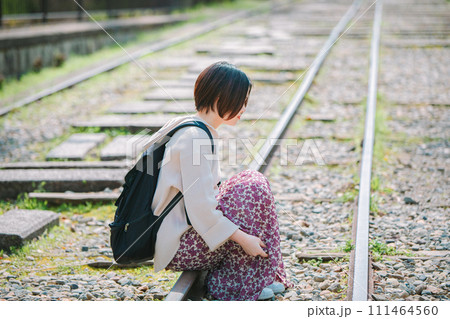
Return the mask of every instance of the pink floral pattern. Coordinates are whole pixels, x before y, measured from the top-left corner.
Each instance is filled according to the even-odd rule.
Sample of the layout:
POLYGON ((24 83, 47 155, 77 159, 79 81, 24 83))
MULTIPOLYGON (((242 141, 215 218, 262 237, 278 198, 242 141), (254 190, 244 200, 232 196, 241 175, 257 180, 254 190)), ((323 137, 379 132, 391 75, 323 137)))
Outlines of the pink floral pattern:
POLYGON ((279 229, 273 196, 268 180, 258 171, 246 170, 232 177, 220 185, 220 193, 217 198, 219 204, 217 208, 243 231, 249 234, 260 237, 267 247, 263 248, 269 256, 268 258, 248 256, 240 245, 230 239, 214 251, 210 251, 207 245, 201 237, 192 227, 182 235, 179 248, 175 256, 166 268, 174 271, 193 270, 208 270, 206 282, 208 292, 215 298, 219 300, 256 300, 264 287, 276 281, 280 282, 289 287, 293 285, 287 281, 281 255, 279 229))

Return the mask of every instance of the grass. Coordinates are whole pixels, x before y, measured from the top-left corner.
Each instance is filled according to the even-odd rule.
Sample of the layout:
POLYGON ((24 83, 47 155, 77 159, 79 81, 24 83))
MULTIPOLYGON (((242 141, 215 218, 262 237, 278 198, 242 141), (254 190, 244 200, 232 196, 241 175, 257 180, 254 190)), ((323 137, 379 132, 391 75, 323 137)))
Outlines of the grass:
POLYGON ((356 188, 352 188, 345 191, 342 196, 339 197, 334 201, 342 203, 354 202, 358 195, 358 191, 356 188))
MULTIPOLYGON (((348 270, 343 272, 340 281, 339 279, 339 284, 340 284, 342 288, 339 292, 346 292, 348 288, 348 270)), ((346 300, 347 296, 347 294, 345 293, 343 293, 341 299, 342 300, 346 300)))
POLYGON ((308 260, 307 263, 312 266, 319 267, 323 262, 322 258, 320 257, 316 259, 314 259, 308 260))
MULTIPOLYGON (((75 214, 82 214, 87 217, 92 217, 103 221, 108 220, 112 221, 116 207, 113 203, 108 204, 87 202, 83 204, 77 204, 77 205, 65 203, 57 206, 51 206, 45 201, 38 200, 34 198, 29 198, 27 193, 20 193, 15 201, 0 201, 0 215, 9 210, 16 209, 26 209, 49 210, 63 214, 68 217, 72 216, 75 214)), ((45 188, 45 185, 41 184, 36 190, 38 192, 45 188)))
MULTIPOLYGON (((61 255, 61 250, 63 251, 72 244, 74 235, 67 225, 63 224, 45 231, 40 237, 19 248, 12 248, 10 252, 6 255, 3 251, 0 251, 0 259, 8 259, 11 263, 5 264, 8 268, 7 271, 11 274, 17 276, 18 280, 24 279, 30 276, 47 276, 80 275, 82 274, 99 277, 106 274, 106 269, 101 269, 93 268, 76 261, 72 261, 68 262, 66 258, 71 253, 65 253, 61 255), (34 260, 26 259, 33 256, 34 260)), ((179 273, 164 271, 157 273, 153 273, 153 266, 143 266, 138 268, 118 269, 114 268, 108 271, 113 271, 118 275, 126 275, 138 280, 145 282, 152 281, 155 286, 157 280, 157 285, 163 289, 168 291, 179 277, 179 273)), ((5 267, 0 263, 0 269, 5 267)), ((87 236, 77 234, 77 239, 80 236, 87 236)))
POLYGON ((353 250, 355 249, 355 245, 354 245, 352 240, 350 239, 348 240, 347 240, 344 246, 339 249, 344 252, 349 253, 353 250))
POLYGON ((113 203, 107 204, 86 202, 88 203, 75 205, 65 203, 58 206, 51 210, 61 213, 69 217, 75 214, 82 214, 86 217, 93 217, 98 220, 105 221, 111 221, 113 220, 116 207, 113 203))
POLYGON ((385 255, 391 256, 398 255, 399 253, 395 248, 391 247, 386 244, 375 239, 376 240, 371 240, 369 244, 369 248, 373 255, 374 260, 377 261, 382 260, 385 255))
MULTIPOLYGON (((379 94, 378 99, 375 123, 375 141, 373 153, 373 172, 371 179, 371 192, 370 211, 378 215, 383 215, 384 213, 380 208, 380 204, 384 202, 383 195, 393 194, 393 189, 382 185, 383 177, 377 173, 378 169, 377 164, 381 162, 386 163, 388 155, 390 157, 390 152, 386 146, 386 140, 391 134, 385 123, 387 116, 385 109, 386 103, 383 97, 379 94)), ((342 195, 336 199, 336 202, 346 203, 355 201, 357 199, 359 192, 358 188, 359 182, 359 176, 357 172, 357 167, 356 166, 350 169, 354 172, 353 184, 349 185, 342 195)), ((363 116, 358 125, 358 132, 359 132, 355 138, 356 152, 361 153, 362 149, 359 140, 364 135, 365 123, 363 116)), ((361 107, 365 107, 366 102, 365 101, 361 103, 361 107)))
POLYGON ((14 209, 29 209, 46 210, 48 209, 47 202, 45 201, 38 201, 37 199, 33 198, 29 198, 27 193, 21 193, 15 201, 0 201, 0 215, 1 215, 7 211, 14 209))
POLYGON ((386 161, 390 155, 389 149, 386 146, 387 140, 392 133, 386 126, 387 114, 385 109, 388 105, 384 97, 380 94, 378 94, 377 101, 377 105, 375 117, 375 141, 373 151, 373 159, 374 163, 381 163, 386 161))
POLYGON ((33 240, 28 244, 21 247, 12 247, 9 256, 14 256, 19 259, 24 258, 33 255, 37 249, 45 252, 49 252, 50 250, 55 248, 60 240, 68 239, 70 237, 71 233, 70 229, 64 226, 58 226, 50 229, 46 229, 43 234, 39 238, 39 240, 33 240))
MULTIPOLYGON (((77 275, 84 274, 94 276, 100 276, 106 273, 104 269, 95 269, 77 262, 78 256, 72 252, 65 252, 66 248, 80 247, 79 240, 89 239, 90 234, 79 233, 74 234, 67 223, 61 222, 60 225, 45 231, 38 239, 34 239, 21 247, 12 247, 11 251, 7 253, 0 251, 0 259, 10 261, 10 263, 0 263, 0 270, 6 266, 9 273, 15 275, 19 281, 30 276, 48 276, 77 275), (27 259, 32 256, 34 260, 27 259), (68 260, 69 256, 75 257, 68 260)), ((26 194, 22 194, 14 201, 10 202, 0 201, 0 213, 13 208, 40 209, 50 209, 61 214, 62 221, 76 214, 81 214, 85 217, 93 217, 101 221, 112 221, 114 215, 115 207, 112 203, 107 205, 89 203, 77 205, 65 204, 49 208, 47 203, 28 198, 26 194)), ((179 273, 168 271, 154 273, 151 265, 130 269, 110 269, 118 275, 128 275, 144 283, 150 281, 162 289, 168 291, 179 277, 179 273)))

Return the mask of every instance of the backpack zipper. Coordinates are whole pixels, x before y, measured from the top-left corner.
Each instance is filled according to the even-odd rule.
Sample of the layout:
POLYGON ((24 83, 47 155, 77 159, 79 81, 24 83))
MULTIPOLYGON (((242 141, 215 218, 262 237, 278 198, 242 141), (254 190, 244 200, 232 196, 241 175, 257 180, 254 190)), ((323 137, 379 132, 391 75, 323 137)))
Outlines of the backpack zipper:
POLYGON ((127 232, 127 231, 129 224, 128 222, 125 226, 124 231, 127 232))

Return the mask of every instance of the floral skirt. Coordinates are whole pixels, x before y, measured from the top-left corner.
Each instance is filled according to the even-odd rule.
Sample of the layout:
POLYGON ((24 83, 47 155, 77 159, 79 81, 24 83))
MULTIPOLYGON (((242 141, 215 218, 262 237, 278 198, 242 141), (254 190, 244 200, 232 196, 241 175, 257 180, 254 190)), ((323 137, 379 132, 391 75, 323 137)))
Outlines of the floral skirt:
POLYGON ((174 271, 195 270, 208 270, 206 282, 208 292, 215 298, 219 300, 256 300, 264 287, 268 286, 275 281, 281 282, 286 286, 291 286, 286 277, 281 255, 280 244, 279 228, 273 195, 270 189, 269 183, 265 176, 256 171, 246 170, 232 177, 220 185, 217 209, 222 211, 224 215, 248 234, 260 237, 267 247, 262 249, 268 254, 267 258, 259 256, 254 257, 246 254, 240 245, 230 239, 214 251, 210 251, 206 243, 192 227, 182 235, 179 248, 175 256, 166 268, 174 271))

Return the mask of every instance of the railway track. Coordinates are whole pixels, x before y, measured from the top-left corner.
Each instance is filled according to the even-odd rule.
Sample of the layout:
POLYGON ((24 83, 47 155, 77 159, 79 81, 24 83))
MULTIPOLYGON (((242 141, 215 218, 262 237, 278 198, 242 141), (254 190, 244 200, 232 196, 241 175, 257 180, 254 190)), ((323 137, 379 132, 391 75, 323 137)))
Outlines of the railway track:
MULTIPOLYGON (((392 261, 388 259, 372 264, 374 259, 372 251, 376 251, 377 243, 370 230, 369 223, 374 224, 373 220, 380 219, 373 207, 373 201, 372 160, 374 152, 375 136, 375 127, 382 124, 375 123, 378 92, 377 88, 378 78, 380 43, 383 2, 379 1, 375 5, 370 51, 370 59, 367 101, 365 113, 364 135, 361 144, 362 152, 360 161, 359 184, 354 186, 358 193, 355 204, 352 234, 354 248, 351 252, 348 273, 347 300, 363 301, 372 300, 390 300, 375 292, 374 272, 386 268, 392 268, 392 261), (384 262, 391 266, 384 266, 384 262)), ((440 289, 424 275, 409 276, 394 274, 387 281, 390 286, 396 288, 400 285, 407 288, 402 291, 393 294, 394 298, 404 300, 412 300, 427 288, 426 295, 432 296, 438 300, 449 300, 448 288, 443 279, 448 273, 449 252, 441 245, 441 251, 422 251, 420 257, 409 256, 407 251, 397 252, 395 267, 403 269, 402 261, 407 267, 416 260, 434 265, 434 270, 438 268, 448 269, 441 274, 440 289), (417 289, 411 288, 414 277, 420 278, 417 289), (428 283, 420 283, 420 280, 428 280, 428 283)), ((259 150, 258 161, 253 161, 248 167, 261 171, 265 171, 278 143, 279 138, 283 136, 287 129, 304 97, 311 83, 307 81, 302 83, 293 100, 286 109, 267 140, 259 150)), ((184 300, 190 298, 189 291, 190 287, 195 287, 192 297, 194 299, 200 297, 198 287, 203 285, 198 283, 203 274, 199 272, 184 272, 166 300, 184 300)), ((313 260, 330 260, 334 262, 345 255, 318 250, 313 257, 302 254, 296 254, 296 257, 313 260)), ((326 288, 333 285, 326 284, 318 287, 324 292, 328 292, 326 288)), ((315 73, 309 71, 310 80, 314 77, 315 73)), ((427 300, 427 297, 419 297, 419 300, 427 300)), ((317 276, 319 282, 324 281, 319 276, 317 276)), ((339 266, 332 270, 342 270, 339 266)), ((442 208, 449 207, 443 203, 442 208)), ((293 217, 292 222, 298 222, 293 217)), ((329 270, 331 266, 323 269, 329 270)), ((299 196, 301 200, 305 200, 299 196)))
MULTIPOLYGON (((448 263, 446 227, 442 226, 432 237, 438 248, 427 254, 422 243, 413 255, 399 250, 393 256, 383 253, 375 259, 374 243, 397 244, 398 234, 384 224, 377 225, 381 214, 395 226, 397 214, 380 213, 396 206, 394 195, 379 204, 381 209, 373 209, 374 196, 387 195, 373 187, 374 181, 383 185, 390 182, 392 175, 379 173, 380 165, 377 152, 371 165, 373 146, 381 134, 375 121, 377 94, 385 94, 394 79, 381 63, 379 75, 383 82, 377 87, 377 64, 379 36, 385 34, 379 24, 386 15, 386 34, 418 34, 402 25, 394 25, 392 15, 382 11, 381 0, 376 3, 343 1, 317 4, 312 2, 290 3, 283 8, 236 23, 215 32, 214 37, 194 41, 194 45, 166 51, 165 55, 142 59, 142 64, 154 67, 187 70, 186 74, 176 81, 172 81, 173 73, 163 74, 161 83, 171 93, 181 98, 178 103, 182 106, 183 90, 200 70, 218 58, 226 58, 244 68, 256 84, 247 110, 253 121, 245 121, 235 128, 221 128, 224 146, 230 146, 233 140, 239 139, 236 153, 225 147, 221 166, 226 177, 247 168, 262 171, 270 180, 275 197, 279 216, 282 250, 287 272, 295 287, 276 299, 299 300, 384 300, 409 300, 430 299, 447 300, 448 263), (423 271, 425 278, 421 286, 413 283, 420 280, 401 271, 415 263, 419 268, 431 267, 434 272, 423 271), (245 56, 229 43, 245 43, 259 48, 260 54, 248 51, 245 56), (418 290, 410 289, 407 295, 393 290, 414 285, 418 290), (305 46, 291 46, 294 39, 305 42, 305 46), (340 34, 352 23, 356 23, 335 43, 340 34), (303 24, 286 18, 294 16, 302 18, 303 24), (298 83, 292 83, 304 70, 305 74, 298 83), (269 47, 267 39, 271 39, 277 45, 269 47), (300 84, 296 92, 289 85, 300 84), (366 107, 366 125, 362 124, 366 107), (385 230, 385 236, 380 236, 380 228, 385 230), (272 113, 261 112, 269 107, 272 113), (313 22, 315 15, 322 18, 313 22), (267 138, 260 144, 262 135, 267 138)), ((165 300, 191 300, 204 299, 202 284, 205 272, 183 272, 165 300)), ((105 185, 99 185, 95 192, 63 193, 56 186, 53 192, 30 194, 30 196, 57 202, 77 202, 101 200, 111 201, 118 192, 101 192, 105 185)), ((127 163, 124 157, 110 161, 85 161, 83 153, 79 162, 46 162, 47 169, 60 169, 59 174, 69 169, 88 170, 103 168, 103 162, 112 170, 123 170, 127 163)), ((175 105, 157 100, 128 105, 126 113, 143 113, 153 108, 173 110, 175 105)), ((416 218, 420 218, 436 204, 443 216, 431 219, 445 224, 446 203, 439 197, 426 205, 419 205, 416 218)), ((23 163, 3 164, 6 170, 33 169, 23 163)), ((381 38, 381 51, 391 47, 397 38, 381 38)), ((406 8, 384 3, 385 8, 401 10, 406 8)), ((412 247, 415 240, 406 238, 400 242, 412 247)), ((114 105, 112 114, 121 114, 120 105, 114 105)), ((112 140, 107 138, 98 144, 103 148, 112 140)), ((142 86, 138 86, 138 96, 145 97, 142 86)), ((442 171, 436 169, 436 178, 442 179, 442 171)), ((104 121, 104 129, 111 128, 111 122, 104 121)), ((137 82, 145 79, 143 75, 133 78, 137 82)), ((441 139, 442 129, 435 135, 441 139)), ((96 120, 104 114, 99 111, 96 120)), ((407 0, 405 6, 415 1, 407 0)), ((444 109, 444 119, 449 113, 444 109)))
MULTIPOLYGON (((292 100, 284 110, 280 118, 263 145, 258 151, 259 156, 250 163, 248 167, 253 170, 264 172, 278 144, 284 135, 305 97, 307 92, 327 55, 340 35, 345 29, 357 12, 360 5, 360 1, 355 1, 333 29, 327 40, 308 69, 301 84, 292 100)), ((202 272, 196 271, 187 271, 182 274, 172 290, 166 298, 166 301, 180 301, 190 298, 190 289, 197 286, 193 293, 197 296, 199 295, 198 291, 203 285, 196 282, 204 278, 202 272)))

